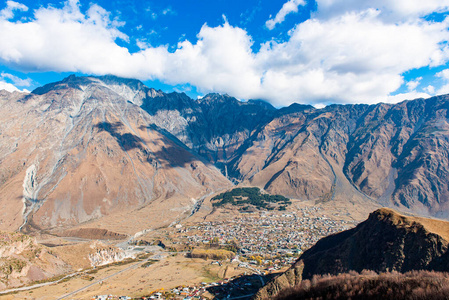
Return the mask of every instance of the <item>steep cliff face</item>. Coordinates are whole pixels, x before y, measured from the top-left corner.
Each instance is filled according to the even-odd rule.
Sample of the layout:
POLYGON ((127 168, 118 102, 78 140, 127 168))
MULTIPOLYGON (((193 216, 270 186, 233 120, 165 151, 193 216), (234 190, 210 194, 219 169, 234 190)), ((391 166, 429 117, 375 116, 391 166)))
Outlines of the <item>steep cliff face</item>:
POLYGON ((238 152, 240 154, 232 159, 228 168, 231 174, 238 179, 264 188, 273 193, 279 193, 296 198, 323 201, 342 199, 346 201, 354 201, 371 199, 383 205, 446 218, 449 195, 448 177, 449 125, 449 96, 441 96, 425 100, 421 99, 403 102, 395 105, 382 104, 372 105, 332 105, 320 110, 298 105, 279 110, 274 118, 259 131, 254 133, 238 152))
POLYGON ((247 102, 242 102, 227 95, 209 94, 198 100, 194 100, 182 93, 173 93, 167 94, 152 90, 143 101, 141 107, 151 116, 150 120, 159 127, 163 128, 175 136, 186 145, 220 168, 225 172, 224 167, 232 157, 236 155, 236 151, 246 142, 252 133, 274 117, 276 109, 266 102, 251 100, 247 102))
POLYGON ((317 242, 313 247, 306 251, 288 271, 272 281, 257 294, 256 299, 267 299, 275 295, 280 289, 294 286, 303 279, 310 279, 315 275, 323 275, 328 274, 335 275, 352 271, 361 272, 365 270, 372 270, 378 272, 398 271, 402 273, 414 270, 426 270, 449 271, 449 222, 416 217, 404 216, 390 209, 383 208, 372 213, 366 221, 361 223, 355 228, 333 235, 324 238, 317 242), (290 278, 287 282, 284 278, 290 278))
POLYGON ((415 211, 439 216, 446 217, 447 201, 449 194, 447 175, 449 136, 448 113, 449 103, 447 95, 426 100, 417 100, 404 102, 393 106, 379 105, 364 116, 361 120, 361 124, 353 134, 351 141, 348 145, 348 155, 346 159, 344 170, 350 180, 355 184, 365 193, 375 199, 379 199, 388 205, 390 199, 394 205, 410 208, 415 211))

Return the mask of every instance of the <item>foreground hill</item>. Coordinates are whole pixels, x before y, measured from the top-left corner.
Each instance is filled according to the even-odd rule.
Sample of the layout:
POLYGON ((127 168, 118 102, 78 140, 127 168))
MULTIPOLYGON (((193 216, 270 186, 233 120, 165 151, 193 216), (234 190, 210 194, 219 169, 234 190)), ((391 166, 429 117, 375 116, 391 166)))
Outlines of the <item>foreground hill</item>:
POLYGON ((355 228, 333 235, 324 238, 317 242, 313 247, 306 251, 290 269, 263 288, 257 295, 255 299, 264 299, 274 295, 284 288, 297 286, 303 279, 310 279, 315 275, 323 275, 327 274, 336 275, 352 271, 361 272, 365 270, 371 270, 377 272, 397 271, 402 273, 415 270, 449 271, 449 222, 416 217, 404 216, 390 209, 383 208, 372 213, 366 221, 361 223, 355 228))

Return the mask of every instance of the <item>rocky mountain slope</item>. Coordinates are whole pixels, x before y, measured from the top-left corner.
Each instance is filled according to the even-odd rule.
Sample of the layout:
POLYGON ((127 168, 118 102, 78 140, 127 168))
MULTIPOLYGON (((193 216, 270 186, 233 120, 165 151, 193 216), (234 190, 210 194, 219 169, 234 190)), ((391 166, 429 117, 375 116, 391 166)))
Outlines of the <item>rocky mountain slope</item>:
MULTIPOLYGON (((33 228, 48 229, 88 222, 107 217, 111 226, 116 223, 116 212, 128 222, 125 212, 134 211, 140 218, 170 222, 188 213, 201 197, 231 186, 231 181, 264 188, 268 192, 298 199, 362 206, 383 205, 448 219, 449 191, 449 96, 444 96, 403 102, 398 104, 356 105, 332 105, 322 109, 296 104, 278 110, 258 99, 242 102, 227 95, 210 94, 196 101, 181 93, 166 93, 147 87, 138 80, 118 78, 113 76, 91 77, 70 76, 62 81, 46 85, 28 94, 0 92, 0 208, 0 228, 9 230, 33 228)), ((130 224, 128 231, 119 233, 133 234, 130 224)))
POLYGON ((206 95, 203 99, 194 101, 182 94, 166 94, 158 93, 157 102, 147 101, 142 107, 155 116, 157 125, 164 128, 219 168, 235 182, 240 182, 261 187, 272 193, 279 193, 289 197, 325 202, 331 200, 339 200, 352 203, 376 202, 384 206, 393 206, 401 209, 444 218, 448 218, 449 180, 448 168, 449 164, 449 96, 443 96, 407 101, 397 104, 357 105, 332 105, 319 110, 310 106, 296 104, 277 110, 262 101, 241 102, 231 97, 214 94, 206 95), (158 120, 170 120, 165 123, 158 120))
POLYGON ((325 201, 332 199, 371 199, 385 206, 392 206, 417 212, 447 218, 447 208, 449 196, 448 166, 449 148, 449 96, 442 96, 424 100, 407 101, 394 105, 381 104, 375 105, 332 105, 321 110, 299 107, 294 111, 287 112, 274 119, 252 137, 253 141, 241 156, 234 158, 231 168, 235 177, 255 185, 263 187, 270 192, 298 198, 325 201))
POLYGON ((304 279, 310 279, 315 275, 323 275, 327 274, 336 275, 352 271, 361 272, 365 270, 371 270, 377 272, 387 272, 395 271, 403 273, 414 270, 422 270, 449 271, 449 222, 418 217, 411 217, 402 215, 390 209, 382 208, 372 213, 367 220, 361 223, 355 228, 323 238, 303 254, 291 268, 268 284, 256 295, 255 299, 268 299, 284 288, 296 286, 304 279))
MULTIPOLYGON (((172 134, 158 126, 154 119, 139 106, 157 93, 135 80, 127 80, 114 77, 93 78, 72 76, 62 81, 39 88, 30 94, 3 93, 0 98, 0 112, 2 116, 0 143, 0 207, 0 228, 11 230, 48 229, 73 225, 128 211, 126 219, 131 219, 134 210, 150 207, 148 218, 163 217, 157 222, 171 222, 183 213, 187 213, 202 196, 232 185, 215 167, 195 153, 172 134)), ((146 227, 135 222, 137 227, 129 230, 133 233, 146 227)))

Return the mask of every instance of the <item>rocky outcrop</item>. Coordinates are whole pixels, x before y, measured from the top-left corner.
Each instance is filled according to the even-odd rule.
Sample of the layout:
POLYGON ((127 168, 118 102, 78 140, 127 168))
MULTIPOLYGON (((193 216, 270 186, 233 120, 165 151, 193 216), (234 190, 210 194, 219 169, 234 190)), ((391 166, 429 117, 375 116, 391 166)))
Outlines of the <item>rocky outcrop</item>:
MULTIPOLYGON (((380 272, 392 271, 405 272, 413 270, 433 270, 436 262, 447 252, 449 242, 436 232, 431 232, 417 219, 401 215, 390 209, 381 209, 372 213, 366 221, 359 224, 356 228, 324 238, 303 254, 300 258, 305 265, 303 274, 304 278, 310 278, 315 274, 333 274, 344 273, 352 270, 359 272, 365 269, 380 272)), ((439 223, 444 227, 449 228, 449 222, 433 221, 439 223)))
POLYGON ((304 265, 301 263, 297 263, 286 271, 269 282, 261 289, 257 292, 253 299, 261 300, 262 299, 270 299, 281 291, 289 288, 297 286, 302 280, 302 276, 304 265))
POLYGON ((88 258, 92 267, 94 267, 122 261, 126 258, 131 258, 132 256, 128 253, 119 248, 113 247, 109 247, 100 243, 95 243, 95 242, 91 245, 91 249, 93 249, 92 253, 88 254, 88 258))
POLYGON ((51 277, 63 274, 71 270, 71 266, 62 260, 56 255, 50 251, 44 246, 38 244, 35 238, 18 233, 12 233, 0 232, 0 287, 1 289, 23 285, 38 280, 42 280, 51 277))
POLYGON ((294 287, 303 279, 310 279, 315 275, 336 275, 352 271, 361 272, 365 270, 371 270, 377 272, 387 272, 395 271, 403 273, 414 270, 424 270, 449 271, 449 245, 447 232, 449 232, 449 222, 415 217, 404 216, 390 209, 383 208, 372 213, 367 220, 352 229, 326 237, 317 242, 313 247, 303 253, 296 263, 285 273, 279 276, 269 283, 256 295, 255 299, 270 299, 283 288, 294 287))

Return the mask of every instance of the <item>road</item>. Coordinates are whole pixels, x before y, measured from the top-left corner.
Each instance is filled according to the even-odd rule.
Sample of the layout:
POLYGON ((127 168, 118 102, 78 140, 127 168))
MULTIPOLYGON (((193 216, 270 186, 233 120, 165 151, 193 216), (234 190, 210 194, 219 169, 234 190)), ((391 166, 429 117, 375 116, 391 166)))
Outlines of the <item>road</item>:
POLYGON ((66 294, 58 298, 58 300, 64 299, 67 297, 72 296, 95 285, 105 281, 110 278, 118 275, 131 269, 136 268, 144 263, 148 262, 151 259, 149 258, 146 259, 138 262, 120 271, 116 272, 101 279, 99 279, 92 283, 88 285, 66 294))
MULTIPOLYGON (((85 273, 85 271, 80 272, 76 272, 65 276, 57 280, 28 286, 0 291, 0 295, 34 289, 49 285, 56 284, 68 278, 73 277, 85 273)), ((122 270, 112 274, 104 278, 98 280, 84 287, 70 293, 64 295, 57 299, 63 299, 66 297, 73 295, 94 285, 99 283, 99 282, 103 281, 120 274, 121 273, 136 267, 150 260, 151 257, 141 261, 137 262, 134 264, 122 270)))
POLYGON ((58 283, 63 280, 68 278, 73 277, 82 273, 83 272, 77 272, 64 276, 63 278, 53 281, 28 286, 17 288, 1 291, 0 290, 0 295, 10 293, 16 292, 29 290, 45 286, 53 284, 58 283))

